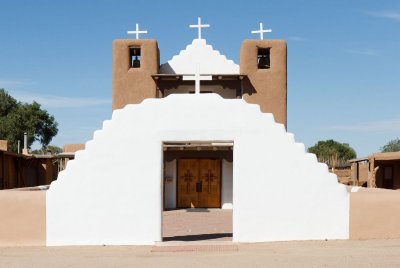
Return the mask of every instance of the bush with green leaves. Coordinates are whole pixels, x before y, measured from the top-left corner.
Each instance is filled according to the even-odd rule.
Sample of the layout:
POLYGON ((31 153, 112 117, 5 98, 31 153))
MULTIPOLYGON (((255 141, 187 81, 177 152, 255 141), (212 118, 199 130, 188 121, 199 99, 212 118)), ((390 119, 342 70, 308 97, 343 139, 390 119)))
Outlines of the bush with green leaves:
POLYGON ((319 141, 313 146, 308 149, 308 152, 316 154, 318 161, 328 164, 328 166, 337 165, 343 165, 349 160, 357 157, 354 149, 350 147, 348 143, 341 143, 334 140, 330 139, 331 140, 319 141))
POLYGON ((395 152, 400 151, 400 139, 398 138, 397 138, 390 141, 385 145, 382 147, 381 148, 381 152, 395 152))

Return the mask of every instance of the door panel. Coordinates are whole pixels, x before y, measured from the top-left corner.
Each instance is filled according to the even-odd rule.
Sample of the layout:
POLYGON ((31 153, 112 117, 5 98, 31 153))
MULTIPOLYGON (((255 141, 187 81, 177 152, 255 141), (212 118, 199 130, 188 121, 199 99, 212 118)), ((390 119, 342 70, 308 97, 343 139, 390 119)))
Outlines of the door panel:
POLYGON ((204 207, 216 208, 220 207, 221 180, 220 176, 221 172, 220 168, 221 163, 220 160, 210 159, 182 159, 178 161, 178 207, 199 207, 206 208, 204 207))
POLYGON ((198 165, 198 161, 194 161, 191 159, 183 159, 178 161, 178 192, 177 190, 178 198, 178 207, 198 207, 198 195, 196 189, 196 183, 198 180, 198 172, 199 168, 198 165))
POLYGON ((202 182, 202 191, 199 195, 199 207, 208 207, 213 208, 220 207, 220 190, 221 186, 220 173, 220 160, 206 159, 199 160, 200 172, 200 178, 202 182))

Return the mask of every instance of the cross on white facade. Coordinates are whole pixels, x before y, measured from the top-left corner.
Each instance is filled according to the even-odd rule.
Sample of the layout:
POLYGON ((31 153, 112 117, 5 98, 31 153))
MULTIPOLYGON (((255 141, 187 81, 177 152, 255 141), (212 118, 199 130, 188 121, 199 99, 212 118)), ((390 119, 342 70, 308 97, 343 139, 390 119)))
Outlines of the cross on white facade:
POLYGON ((145 31, 140 31, 139 28, 139 24, 136 23, 136 30, 134 31, 127 31, 127 34, 134 34, 136 35, 136 39, 139 39, 139 34, 144 33, 142 34, 147 34, 147 30, 145 31))
POLYGON ((200 81, 207 81, 212 80, 212 76, 210 75, 201 75, 200 72, 200 65, 197 69, 197 70, 194 75, 186 75, 182 77, 182 80, 186 81, 190 80, 193 81, 194 79, 195 83, 195 94, 200 94, 200 81))
POLYGON ((202 39, 201 32, 201 28, 207 28, 211 26, 208 24, 203 24, 202 26, 201 21, 201 17, 198 17, 198 24, 196 25, 189 25, 190 28, 198 28, 198 39, 202 39))
POLYGON ((263 38, 263 33, 269 33, 273 31, 270 29, 268 29, 264 30, 263 27, 263 23, 260 23, 260 29, 258 30, 251 31, 252 34, 260 34, 260 40, 263 40, 264 36, 263 38))

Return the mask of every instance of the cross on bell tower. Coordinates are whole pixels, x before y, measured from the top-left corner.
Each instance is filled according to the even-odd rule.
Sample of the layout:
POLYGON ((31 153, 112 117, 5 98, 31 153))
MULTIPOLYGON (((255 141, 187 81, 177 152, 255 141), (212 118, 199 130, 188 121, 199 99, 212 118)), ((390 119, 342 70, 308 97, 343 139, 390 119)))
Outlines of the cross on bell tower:
POLYGON ((134 34, 136 35, 136 39, 139 39, 139 34, 144 33, 142 34, 146 34, 148 33, 146 29, 146 31, 141 30, 143 31, 139 30, 139 24, 136 23, 136 30, 134 31, 127 31, 127 34, 134 34))
POLYGON ((270 29, 265 29, 264 31, 263 27, 263 23, 260 23, 260 29, 258 30, 251 31, 252 34, 258 34, 256 33, 260 34, 260 40, 263 40, 264 36, 263 38, 263 33, 269 33, 273 31, 270 29))
POLYGON ((201 17, 198 17, 198 24, 196 25, 189 25, 190 28, 198 28, 198 39, 202 39, 201 32, 201 28, 207 28, 211 26, 208 24, 201 24, 201 17))

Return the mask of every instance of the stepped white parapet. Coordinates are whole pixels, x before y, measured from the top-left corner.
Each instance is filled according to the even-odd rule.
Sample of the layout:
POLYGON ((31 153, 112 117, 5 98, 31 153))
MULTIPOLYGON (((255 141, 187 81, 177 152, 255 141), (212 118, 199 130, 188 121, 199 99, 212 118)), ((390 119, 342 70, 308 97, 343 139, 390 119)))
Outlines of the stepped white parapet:
POLYGON ((69 162, 66 170, 61 172, 57 181, 52 183, 47 193, 47 245, 102 245, 152 244, 161 240, 163 179, 162 175, 163 156, 162 141, 230 141, 234 143, 233 154, 233 240, 237 242, 250 242, 296 240, 347 239, 349 235, 349 195, 344 185, 339 184, 335 175, 328 172, 327 166, 317 162, 315 155, 306 153, 303 144, 295 143, 293 134, 286 133, 283 125, 275 123, 272 114, 262 113, 258 105, 250 104, 240 99, 224 99, 215 94, 179 94, 160 99, 147 99, 141 104, 127 106, 114 112, 111 120, 104 121, 102 130, 95 131, 93 140, 86 143, 86 150, 77 152, 75 160, 69 162))
POLYGON ((219 51, 214 50, 212 46, 207 44, 205 39, 194 39, 192 44, 188 45, 185 50, 180 51, 179 55, 174 56, 173 58, 166 63, 161 65, 160 70, 160 74, 192 74, 197 73, 199 68, 200 68, 199 74, 240 74, 239 66, 232 61, 227 59, 224 55, 221 55, 219 51))

